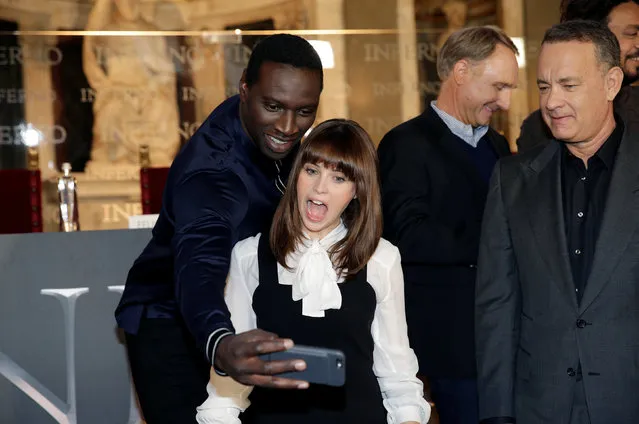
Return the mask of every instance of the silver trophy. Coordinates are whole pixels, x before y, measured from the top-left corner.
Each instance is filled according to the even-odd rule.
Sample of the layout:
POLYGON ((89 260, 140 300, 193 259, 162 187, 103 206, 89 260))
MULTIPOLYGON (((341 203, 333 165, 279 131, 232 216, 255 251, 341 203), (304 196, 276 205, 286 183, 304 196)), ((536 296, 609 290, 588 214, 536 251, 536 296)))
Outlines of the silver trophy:
POLYGON ((59 230, 62 232, 67 232, 78 231, 80 228, 78 214, 77 189, 77 181, 71 174, 71 167, 70 163, 63 163, 62 166, 63 175, 59 177, 57 186, 59 205, 59 219, 60 217, 59 230))

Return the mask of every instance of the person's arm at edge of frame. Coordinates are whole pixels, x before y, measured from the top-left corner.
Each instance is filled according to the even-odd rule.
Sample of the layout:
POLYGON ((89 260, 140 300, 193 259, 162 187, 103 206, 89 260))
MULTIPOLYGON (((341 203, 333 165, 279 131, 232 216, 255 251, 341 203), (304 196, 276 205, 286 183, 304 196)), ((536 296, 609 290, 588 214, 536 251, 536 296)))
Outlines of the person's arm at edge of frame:
POLYGON ((409 344, 405 310, 404 280, 399 249, 388 242, 382 241, 384 251, 391 253, 389 263, 380 268, 369 262, 369 269, 372 274, 369 280, 372 282, 379 278, 382 287, 388 288, 386 294, 378 302, 371 330, 374 342, 373 367, 382 393, 384 406, 388 412, 388 422, 399 424, 426 424, 430 418, 431 407, 424 397, 423 383, 417 378, 418 366, 417 359, 409 344))

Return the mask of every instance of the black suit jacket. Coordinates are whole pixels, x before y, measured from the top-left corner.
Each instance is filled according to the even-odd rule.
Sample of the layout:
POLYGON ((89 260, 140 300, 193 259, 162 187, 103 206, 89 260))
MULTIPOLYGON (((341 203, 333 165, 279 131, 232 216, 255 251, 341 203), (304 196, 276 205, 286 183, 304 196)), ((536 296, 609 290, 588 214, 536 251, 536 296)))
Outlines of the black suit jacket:
MULTIPOLYGON (((405 280, 406 308, 410 342, 419 360, 421 375, 466 378, 475 376, 474 333, 474 288, 481 222, 487 191, 487 182, 483 180, 460 141, 430 106, 423 114, 394 128, 381 141, 378 150, 380 161, 384 222, 384 236, 400 249, 405 280)), ((490 128, 486 136, 500 157, 511 154, 506 139, 490 128)))
POLYGON ((476 322, 479 400, 479 415, 483 422, 505 423, 505 419, 489 421, 493 417, 513 417, 518 424, 557 424, 570 422, 576 380, 582 378, 591 424, 639 423, 639 275, 639 155, 639 125, 625 121, 625 130, 615 161, 591 270, 580 303, 577 299, 567 245, 562 197, 562 150, 559 142, 555 141, 499 162, 494 171, 488 196, 480 248, 476 298, 476 322), (576 371, 580 365, 582 370, 581 377, 576 371))

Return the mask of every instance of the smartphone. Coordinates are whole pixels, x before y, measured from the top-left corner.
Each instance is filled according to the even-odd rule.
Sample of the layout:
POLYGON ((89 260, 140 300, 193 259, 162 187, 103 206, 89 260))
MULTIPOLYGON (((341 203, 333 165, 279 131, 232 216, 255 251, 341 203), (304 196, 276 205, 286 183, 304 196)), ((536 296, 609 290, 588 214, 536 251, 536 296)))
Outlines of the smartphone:
POLYGON ((289 350, 260 355, 261 359, 267 361, 280 360, 301 359, 305 361, 307 366, 305 370, 282 373, 276 376, 280 377, 307 381, 310 383, 327 385, 332 386, 340 386, 344 385, 345 379, 345 356, 342 351, 337 350, 311 346, 295 345, 289 350))

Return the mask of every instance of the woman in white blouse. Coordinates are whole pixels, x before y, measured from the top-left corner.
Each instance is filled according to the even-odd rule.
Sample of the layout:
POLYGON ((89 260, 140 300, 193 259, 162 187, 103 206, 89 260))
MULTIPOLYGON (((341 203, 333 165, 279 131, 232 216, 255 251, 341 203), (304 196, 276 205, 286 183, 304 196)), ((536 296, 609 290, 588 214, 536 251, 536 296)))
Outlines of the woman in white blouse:
POLYGON ((307 423, 426 424, 430 415, 430 406, 423 398, 423 385, 417 377, 417 360, 408 342, 405 316, 403 276, 398 248, 381 238, 382 221, 376 150, 367 133, 356 123, 346 120, 329 120, 317 126, 302 144, 292 170, 286 192, 276 212, 270 232, 240 241, 233 250, 225 298, 237 333, 259 328, 292 339, 294 343, 342 350, 346 356, 346 382, 342 388, 311 384, 307 390, 279 390, 241 386, 228 377, 215 377, 208 386, 209 397, 198 409, 197 419, 200 424, 225 423, 278 424, 307 423))

